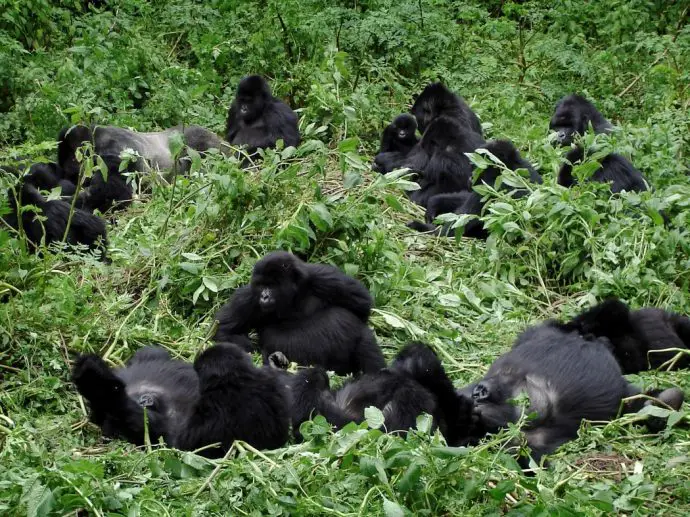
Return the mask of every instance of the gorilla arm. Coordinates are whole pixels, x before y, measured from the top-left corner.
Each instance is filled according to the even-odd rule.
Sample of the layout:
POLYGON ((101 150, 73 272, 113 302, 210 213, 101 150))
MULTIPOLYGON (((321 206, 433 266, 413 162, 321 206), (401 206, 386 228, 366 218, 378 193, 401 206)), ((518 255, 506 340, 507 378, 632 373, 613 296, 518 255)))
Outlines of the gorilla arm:
POLYGON ((248 333, 255 328, 258 323, 257 316, 260 310, 251 288, 248 284, 237 289, 229 302, 224 305, 217 313, 214 319, 218 321, 218 327, 214 336, 214 342, 228 342, 238 344, 247 351, 252 351, 254 347, 248 337, 248 333))

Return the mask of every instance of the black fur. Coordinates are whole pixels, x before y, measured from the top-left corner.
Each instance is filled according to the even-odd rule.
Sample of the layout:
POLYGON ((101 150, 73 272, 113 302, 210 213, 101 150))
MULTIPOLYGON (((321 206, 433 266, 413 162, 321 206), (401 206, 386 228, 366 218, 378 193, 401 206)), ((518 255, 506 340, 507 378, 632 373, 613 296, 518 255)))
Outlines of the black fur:
MULTIPOLYGON (((640 171, 637 170, 628 160, 621 155, 616 153, 611 153, 602 159, 599 168, 591 175, 591 181, 603 182, 611 184, 611 191, 615 193, 622 191, 644 191, 648 189, 646 180, 640 171)), ((570 150, 566 155, 566 162, 562 165, 558 175, 558 184, 566 187, 570 187, 578 182, 573 176, 572 171, 573 165, 580 163, 585 157, 585 153, 582 147, 578 146, 570 150)))
POLYGON ((94 160, 98 167, 94 172, 87 185, 79 194, 77 200, 77 206, 89 211, 98 210, 102 213, 112 210, 120 210, 126 208, 132 203, 133 189, 124 173, 129 172, 134 172, 134 165, 130 163, 122 172, 120 168, 122 161, 117 155, 101 155, 102 165, 98 160, 94 160), (105 175, 101 168, 105 168, 105 175))
POLYGON ((415 118, 408 114, 401 114, 395 118, 393 122, 384 129, 380 148, 374 160, 373 170, 383 173, 389 172, 394 169, 389 169, 389 164, 396 163, 400 163, 417 143, 419 139, 416 135, 417 124, 415 118))
MULTIPOLYGON (((625 374, 634 373, 657 368, 674 357, 678 352, 667 352, 657 353, 653 351, 671 348, 690 349, 690 318, 657 308, 646 308, 638 310, 630 310, 626 304, 616 299, 609 299, 582 313, 569 322, 561 325, 563 329, 576 331, 586 338, 606 337, 611 344, 611 349, 625 374)), ((683 354, 674 368, 686 368, 690 366, 690 354, 683 354)))
POLYGON ((125 368, 111 370, 100 357, 93 355, 80 356, 73 370, 73 379, 79 392, 89 403, 92 421, 101 428, 105 436, 123 438, 135 444, 143 444, 145 440, 145 407, 149 436, 152 442, 162 437, 170 445, 185 450, 208 447, 199 453, 209 457, 222 457, 235 440, 243 440, 258 448, 274 448, 282 446, 287 441, 289 428, 289 400, 284 389, 270 373, 253 365, 250 356, 233 344, 219 344, 203 352, 193 365, 173 359, 162 349, 146 348, 139 350, 125 368), (207 447, 217 443, 221 446, 207 447))
POLYGON ((265 362, 273 352, 280 351, 290 360, 305 365, 318 365, 341 374, 378 371, 386 365, 372 331, 367 325, 372 303, 371 295, 361 283, 329 265, 305 263, 287 252, 274 252, 261 259, 254 267, 250 284, 237 289, 230 301, 215 315, 219 323, 215 340, 248 343, 247 334, 252 330, 258 331, 259 343, 265 362))
POLYGON ((265 79, 257 75, 252 75, 242 79, 237 88, 236 97, 229 109, 226 127, 226 139, 230 144, 246 146, 248 154, 254 154, 258 148, 273 148, 278 140, 283 140, 285 146, 298 146, 300 142, 300 137, 297 117, 293 110, 286 104, 273 96, 265 79))
POLYGON ((479 137, 483 137, 482 127, 478 118, 461 97, 455 94, 442 83, 438 82, 427 85, 415 101, 411 109, 421 132, 425 132, 430 126, 433 121, 440 117, 446 117, 454 120, 461 126, 467 130, 476 133, 479 137))
POLYGON ((24 177, 24 181, 32 184, 40 190, 51 190, 57 187, 61 187, 61 196, 72 196, 76 190, 75 184, 64 178, 64 173, 57 163, 51 162, 49 163, 37 163, 32 165, 27 173, 24 177))
POLYGON ((416 427, 416 418, 423 413, 430 414, 450 445, 458 445, 465 442, 471 433, 472 405, 470 399, 457 393, 438 358, 431 348, 421 343, 413 343, 406 346, 398 355, 389 368, 373 373, 363 375, 347 383, 337 391, 330 390, 327 376, 323 370, 316 368, 301 371, 294 378, 291 388, 293 396, 293 424, 295 428, 314 414, 321 414, 338 430, 350 422, 363 422, 365 408, 372 406, 379 408, 384 416, 384 427, 387 432, 403 432, 416 427))
POLYGON ((584 135, 590 124, 596 134, 604 133, 610 131, 612 127, 611 123, 602 115, 590 101, 579 95, 573 94, 565 97, 560 100, 556 107, 555 112, 550 122, 550 130, 557 132, 557 140, 560 145, 565 146, 571 145, 576 135, 584 135))

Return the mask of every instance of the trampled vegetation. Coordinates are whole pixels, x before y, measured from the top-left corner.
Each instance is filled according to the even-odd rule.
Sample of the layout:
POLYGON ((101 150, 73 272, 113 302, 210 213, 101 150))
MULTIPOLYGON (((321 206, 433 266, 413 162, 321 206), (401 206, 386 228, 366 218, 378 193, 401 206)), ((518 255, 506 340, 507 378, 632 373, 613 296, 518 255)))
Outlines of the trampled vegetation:
MULTIPOLYGON (((274 93, 299 111, 303 144, 296 150, 267 151, 262 163, 246 172, 219 154, 194 163, 190 176, 178 178, 174 188, 158 185, 108 222, 110 264, 68 253, 33 255, 8 231, 0 227, 0 515, 600 515, 687 515, 690 510, 688 403, 660 434, 651 434, 630 414, 607 424, 583 423, 579 437, 551 456, 551 467, 527 478, 503 448, 519 431, 511 428, 473 448, 448 448, 423 418, 417 432, 402 440, 361 424, 332 434, 322 417, 304 425, 305 442, 264 453, 237 442, 228 459, 216 463, 162 446, 138 449, 121 441, 103 442, 69 380, 70 363, 77 352, 94 352, 119 365, 143 345, 160 344, 187 361, 207 345, 215 312, 237 286, 246 283, 257 258, 274 249, 292 249, 314 262, 328 262, 365 282, 376 301, 371 323, 388 359, 411 338, 432 344, 458 387, 477 378, 527 325, 552 317, 566 318, 606 296, 618 296, 636 307, 656 306, 690 315, 690 32, 687 3, 651 0, 461 1, 419 0, 244 0, 115 0, 89 3, 79 0, 0 0, 0 165, 22 157, 53 160, 59 128, 77 122, 112 124, 148 132, 182 123, 203 125, 220 134, 239 78, 253 72, 270 78, 274 93), (384 178, 369 169, 382 130, 428 82, 439 78, 464 97, 481 119, 488 138, 508 138, 539 168, 545 183, 520 200, 495 192, 486 219, 491 235, 487 242, 432 237, 411 231, 404 224, 423 215, 404 195, 405 180, 384 178), (591 184, 567 190, 554 183, 562 153, 548 139, 548 122, 557 99, 573 91, 586 95, 621 129, 600 142, 631 159, 652 184, 652 191, 611 196, 605 185, 591 184)), ((690 391, 688 372, 647 372, 630 378, 643 387, 677 385, 690 391)), ((1 191, 17 178, 0 175, 1 191)))

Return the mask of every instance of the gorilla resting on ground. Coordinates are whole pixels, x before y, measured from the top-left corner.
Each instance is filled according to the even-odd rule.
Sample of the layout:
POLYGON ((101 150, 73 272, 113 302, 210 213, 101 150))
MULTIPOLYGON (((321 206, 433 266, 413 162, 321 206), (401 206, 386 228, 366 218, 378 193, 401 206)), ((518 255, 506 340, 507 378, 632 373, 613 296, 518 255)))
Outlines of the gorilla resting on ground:
POLYGON ((391 124, 386 127, 383 133, 380 148, 374 160, 373 170, 384 174, 390 172, 396 168, 395 164, 400 164, 418 141, 416 134, 417 124, 415 119, 412 115, 406 114, 401 114, 396 117, 391 124))
POLYGON ((313 368, 300 371, 288 381, 292 397, 293 430, 298 430, 300 424, 316 414, 322 414, 329 423, 339 429, 351 422, 361 423, 364 419, 364 410, 370 406, 378 407, 384 415, 384 430, 388 432, 403 432, 416 427, 416 418, 423 413, 429 413, 450 445, 459 445, 467 442, 472 432, 472 400, 456 392, 439 359, 430 347, 421 343, 411 343, 400 352, 389 367, 378 372, 365 374, 348 382, 338 390, 330 390, 328 377, 322 368, 313 368))
MULTIPOLYGON (((607 338, 611 345, 611 349, 624 373, 628 374, 658 368, 678 354, 678 351, 657 352, 661 350, 674 348, 684 350, 690 349, 690 318, 657 308, 647 308, 632 310, 622 301, 615 299, 609 299, 582 313, 569 322, 559 325, 565 330, 574 330, 587 339, 607 338)), ((681 355, 674 368, 690 368, 690 353, 681 355)))
POLYGON ((467 130, 475 133, 480 137, 484 137, 480 121, 476 115, 469 107, 462 98, 455 94, 442 83, 438 82, 427 85, 417 98, 410 111, 416 120, 422 134, 427 130, 433 121, 440 117, 446 117, 454 120, 461 126, 467 130))
POLYGON ((273 352, 280 351, 291 361, 304 365, 318 365, 341 374, 378 371, 385 366, 385 361, 371 330, 367 325, 372 305, 371 295, 361 283, 329 265, 304 263, 288 252, 275 252, 264 256, 254 267, 250 284, 237 289, 229 302, 220 309, 216 316, 219 325, 214 340, 241 343, 250 351, 251 345, 247 335, 252 329, 258 332, 258 344, 265 362, 273 352))
POLYGON ((238 86, 235 99, 229 108, 226 129, 226 140, 233 145, 246 146, 248 155, 254 154, 258 148, 273 148, 278 140, 283 140, 285 147, 292 146, 297 147, 300 142, 297 116, 289 106, 273 96, 267 83, 261 76, 251 75, 242 79, 238 86))
MULTIPOLYGON (((64 170, 65 178, 75 183, 79 180, 80 164, 76 159, 75 151, 86 142, 92 143, 95 154, 119 158, 122 151, 128 148, 133 149, 142 157, 134 166, 134 170, 144 172, 152 168, 166 171, 165 179, 170 180, 173 175, 173 159, 169 147, 170 137, 178 132, 182 134, 185 145, 201 153, 212 149, 227 151, 227 147, 217 135, 202 127, 194 125, 178 126, 158 132, 137 132, 113 126, 91 126, 78 125, 62 129, 58 137, 58 164, 64 170)), ((188 168, 188 158, 182 157, 177 162, 177 172, 185 172, 188 168)))
MULTIPOLYGON (((551 453, 564 443, 575 438, 582 420, 607 421, 617 416, 623 399, 640 393, 639 389, 629 383, 622 375, 621 370, 605 342, 599 340, 589 341, 574 332, 566 332, 551 321, 527 330, 520 335, 510 351, 497 359, 491 366, 482 380, 461 390, 462 394, 471 394, 475 404, 476 425, 490 434, 520 419, 522 408, 509 402, 524 392, 529 396, 530 404, 524 414, 536 413, 536 418, 527 422, 524 431, 533 458, 538 462, 543 455, 551 453)), ((660 392, 651 393, 663 403, 678 410, 685 396, 678 388, 671 388, 660 392)), ((635 398, 624 407, 625 411, 637 411, 652 401, 635 398)))
POLYGON ((40 190, 45 190, 49 191, 60 186, 62 196, 72 196, 76 190, 76 185, 72 182, 64 178, 64 173, 57 163, 51 162, 49 163, 37 163, 32 165, 27 173, 24 177, 24 181, 31 183, 40 190))
POLYGON ((56 242, 61 242, 64 237, 66 243, 72 245, 84 245, 91 251, 97 252, 102 259, 106 259, 106 252, 108 244, 106 227, 103 220, 86 211, 75 208, 70 221, 69 215, 72 208, 70 203, 59 199, 49 200, 40 193, 38 188, 31 182, 31 177, 25 177, 17 184, 16 189, 8 189, 7 194, 11 213, 2 216, 2 221, 12 228, 18 231, 20 224, 32 251, 36 250, 44 238, 46 246, 56 242), (21 211, 21 207, 34 206, 39 210, 21 211), (65 235, 69 221, 69 229, 65 235))
POLYGON ((150 440, 154 442, 161 437, 170 445, 183 450, 194 450, 220 442, 220 447, 208 447, 199 453, 209 457, 222 457, 235 440, 242 440, 259 449, 277 448, 283 446, 288 438, 289 424, 288 401, 285 390, 269 371, 254 366, 249 355, 233 344, 219 344, 201 353, 193 365, 172 359, 164 349, 150 347, 139 349, 124 368, 112 369, 97 355, 85 355, 78 358, 73 371, 73 380, 79 392, 89 403, 92 421, 101 428, 104 435, 110 437, 120 437, 140 446, 145 442, 145 410, 150 440))
MULTIPOLYGON (((612 125, 596 108, 591 102, 579 95, 569 95, 560 100, 550 123, 550 130, 557 132, 557 140, 560 145, 567 146, 571 145, 576 137, 584 135, 590 123, 596 134, 607 133, 611 131, 612 125)), ((612 152, 601 161, 601 165, 591 176, 592 181, 611 183, 611 190, 615 193, 623 190, 630 191, 643 191, 648 189, 643 175, 622 155, 612 152)), ((578 145, 569 151, 566 155, 566 163, 562 165, 558 177, 558 184, 567 187, 574 185, 576 181, 572 174, 572 167, 582 161, 585 155, 584 149, 578 145)))
MULTIPOLYGON (((439 215, 448 213, 481 215, 484 205, 481 195, 473 191, 456 192, 436 195, 429 199, 426 212, 426 222, 412 221, 408 226, 419 231, 434 231, 437 235, 452 236, 456 233, 452 223, 446 223, 441 226, 436 226, 433 222, 439 215)), ((524 169, 528 171, 531 182, 541 184, 542 178, 529 162, 521 157, 519 152, 509 140, 493 140, 483 146, 504 164, 510 170, 524 169)), ((503 170, 498 165, 491 165, 479 173, 474 185, 485 184, 494 187, 503 170)), ((488 233, 479 219, 472 219, 464 225, 463 236, 484 239, 488 237, 488 233)), ((514 197, 523 197, 527 192, 522 189, 516 189, 502 182, 501 190, 514 192, 514 197)))

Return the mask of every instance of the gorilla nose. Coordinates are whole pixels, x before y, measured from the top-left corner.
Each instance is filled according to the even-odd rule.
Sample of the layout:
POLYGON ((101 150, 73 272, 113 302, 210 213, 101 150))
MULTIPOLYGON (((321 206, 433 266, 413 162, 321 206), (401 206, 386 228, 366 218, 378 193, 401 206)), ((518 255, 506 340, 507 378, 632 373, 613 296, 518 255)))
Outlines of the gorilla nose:
POLYGON ((406 138, 406 134, 407 135, 406 131, 399 131, 398 135, 400 139, 402 139, 406 138))
POLYGON ((560 142, 564 141, 566 138, 566 132, 564 131, 559 131, 557 134, 557 140, 560 142))

